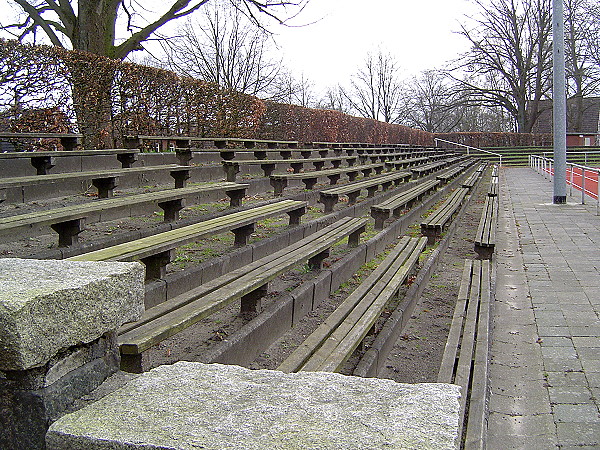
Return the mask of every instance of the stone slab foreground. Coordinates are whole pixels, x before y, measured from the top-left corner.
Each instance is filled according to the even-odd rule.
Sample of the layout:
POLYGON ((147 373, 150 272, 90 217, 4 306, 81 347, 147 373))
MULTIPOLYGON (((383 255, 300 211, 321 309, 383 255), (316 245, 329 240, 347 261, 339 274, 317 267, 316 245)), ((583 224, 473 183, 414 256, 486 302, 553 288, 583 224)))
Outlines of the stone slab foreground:
POLYGON ((125 386, 77 412, 64 416, 51 426, 46 436, 47 449, 133 449, 138 448, 175 449, 389 449, 455 449, 457 444, 459 386, 444 384, 400 384, 390 380, 353 377, 321 372, 305 372, 290 374, 275 371, 247 369, 237 366, 180 362, 170 366, 162 366, 145 373, 125 386))
POLYGON ((0 371, 26 370, 43 365, 60 351, 73 346, 94 341, 107 332, 116 330, 123 323, 137 319, 143 311, 144 287, 144 268, 140 263, 87 262, 17 259, 0 259, 0 371))

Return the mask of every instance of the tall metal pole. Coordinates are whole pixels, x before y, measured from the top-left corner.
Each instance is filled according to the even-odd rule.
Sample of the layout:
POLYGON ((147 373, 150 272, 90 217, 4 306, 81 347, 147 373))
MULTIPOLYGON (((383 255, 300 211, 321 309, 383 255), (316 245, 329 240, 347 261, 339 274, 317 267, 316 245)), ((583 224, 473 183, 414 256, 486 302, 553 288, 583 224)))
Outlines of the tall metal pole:
POLYGON ((563 0, 552 0, 553 14, 553 121, 554 178, 553 183, 554 191, 553 204, 562 204, 566 203, 566 99, 565 76, 564 31, 563 0))

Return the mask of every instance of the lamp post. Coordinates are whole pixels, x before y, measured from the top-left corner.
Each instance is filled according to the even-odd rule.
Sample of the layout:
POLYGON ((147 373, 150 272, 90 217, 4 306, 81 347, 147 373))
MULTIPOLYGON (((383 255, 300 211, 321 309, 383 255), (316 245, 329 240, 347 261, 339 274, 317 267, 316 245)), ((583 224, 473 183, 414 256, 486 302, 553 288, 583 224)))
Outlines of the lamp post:
POLYGON ((552 16, 553 24, 552 30, 553 32, 553 135, 554 169, 553 185, 554 191, 553 204, 562 204, 566 203, 566 101, 565 76, 564 31, 563 0, 553 0, 552 6, 553 10, 552 16))

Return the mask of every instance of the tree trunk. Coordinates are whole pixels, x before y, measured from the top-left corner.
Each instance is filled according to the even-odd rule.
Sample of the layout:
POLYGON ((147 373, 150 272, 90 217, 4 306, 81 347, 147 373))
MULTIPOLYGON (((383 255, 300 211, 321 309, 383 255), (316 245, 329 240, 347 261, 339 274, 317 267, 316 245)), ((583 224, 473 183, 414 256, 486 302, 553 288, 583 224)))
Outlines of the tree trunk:
MULTIPOLYGON (((75 58, 75 64, 71 65, 73 99, 79 130, 83 135, 83 146, 88 149, 112 147, 112 102, 111 93, 116 65, 100 58, 95 59, 82 58, 75 58)), ((109 58, 114 58, 115 26, 119 0, 79 0, 78 4, 79 12, 72 36, 72 42, 74 49, 109 58)))
POLYGON ((115 26, 119 2, 118 0, 101 0, 97 1, 89 0, 78 0, 79 12, 72 39, 73 48, 84 51, 111 58, 115 58, 114 52, 115 26))
POLYGON ((79 59, 76 54, 67 56, 65 62, 70 67, 73 100, 73 104, 77 119, 79 131, 83 136, 83 147, 89 149, 113 147, 112 134, 112 99, 111 92, 117 66, 120 62, 90 55, 83 55, 79 59))

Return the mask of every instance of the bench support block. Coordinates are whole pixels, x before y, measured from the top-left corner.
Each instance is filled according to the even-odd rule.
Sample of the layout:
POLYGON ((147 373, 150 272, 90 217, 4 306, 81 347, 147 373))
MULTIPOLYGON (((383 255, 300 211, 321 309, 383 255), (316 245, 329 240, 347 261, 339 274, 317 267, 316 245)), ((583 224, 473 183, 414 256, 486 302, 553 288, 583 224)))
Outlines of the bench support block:
POLYGON ((234 232, 235 239, 234 243, 235 247, 241 247, 247 245, 250 237, 253 232, 254 234, 255 228, 255 224, 253 223, 232 230, 233 234, 234 232))
POLYGON ((440 230, 436 228, 431 228, 421 227, 421 231, 422 235, 427 237, 428 239, 427 244, 430 245, 434 245, 437 237, 441 235, 441 230, 440 230))
POLYGON ((475 244, 474 248, 480 260, 491 260, 494 252, 494 246, 483 246, 475 244))
POLYGON ((339 180, 341 176, 340 174, 332 174, 334 175, 329 175, 328 177, 330 181, 330 185, 336 185, 339 180))
POLYGON ((118 177, 109 177, 107 178, 100 178, 92 180, 92 184, 97 188, 98 192, 98 198, 112 198, 114 189, 117 185, 118 181, 118 177))
POLYGON ((285 179, 275 179, 271 178, 270 181, 271 186, 274 188, 274 195, 277 196, 282 196, 284 190, 287 186, 287 180, 285 179))
POLYGON ((372 209, 371 212, 371 216, 374 218, 375 222, 374 226, 375 230, 383 230, 385 221, 389 218, 389 211, 385 210, 376 210, 372 209))
POLYGON ((165 277, 166 273, 166 267, 172 260, 174 250, 168 250, 139 260, 146 266, 146 280, 156 279, 160 279, 165 277))
POLYGON ((334 206, 337 204, 338 200, 338 195, 325 195, 321 194, 319 202, 320 201, 324 206, 324 213, 329 213, 333 212, 334 206))
POLYGON ((362 227, 358 229, 349 235, 348 240, 348 246, 351 247, 356 247, 359 245, 360 239, 360 235, 366 231, 366 226, 362 226, 362 227))
POLYGON ((229 182, 235 182, 236 180, 236 176, 240 171, 239 164, 237 163, 229 164, 223 164, 223 168, 226 175, 226 180, 229 182))
POLYGON ((164 212, 164 222, 173 222, 179 220, 180 216, 179 211, 185 207, 185 199, 181 198, 182 199, 176 199, 163 202, 159 202, 158 205, 164 212))
POLYGON ((289 220, 289 225, 291 226, 295 226, 300 224, 301 222, 301 218, 306 212, 306 207, 301 207, 301 208, 288 212, 289 220))
POLYGON ((314 256, 308 260, 308 265, 310 269, 314 271, 323 269, 322 268, 323 262, 328 256, 329 258, 330 250, 331 249, 327 249, 323 251, 314 256))
POLYGON ((303 168, 303 163, 301 162, 293 162, 289 164, 293 170, 293 173, 300 173, 303 168))
POLYGON ((186 187, 187 183, 187 181, 190 177, 190 173, 189 170, 178 170, 176 171, 171 171, 171 176, 174 178, 175 182, 175 188, 182 188, 186 187))
POLYGON ((142 353, 138 354, 121 354, 120 370, 130 373, 143 373, 142 353))
POLYGON ((267 177, 271 175, 274 172, 275 168, 275 164, 271 163, 263 163, 265 164, 261 164, 260 166, 264 173, 264 176, 267 177))
POLYGON ((59 247, 67 247, 73 245, 79 241, 78 237, 81 232, 85 229, 85 218, 76 219, 67 221, 54 224, 50 225, 52 229, 59 234, 59 247))
POLYGON ((348 204, 350 205, 354 205, 356 202, 360 194, 360 191, 354 191, 356 192, 351 192, 347 194, 348 200, 348 204))
POLYGON ((54 162, 54 158, 51 156, 45 156, 41 157, 32 157, 31 162, 32 166, 36 169, 38 175, 46 175, 49 170, 55 166, 54 162))
POLYGON ((193 155, 190 149, 188 148, 180 148, 176 149, 176 154, 178 161, 180 165, 189 165, 193 157, 193 155))
POLYGON ((241 313, 244 315, 255 315, 260 313, 261 307, 261 299, 267 294, 268 290, 268 284, 266 284, 247 294, 241 298, 241 313))
POLYGON ((230 190, 226 191, 226 195, 230 198, 230 207, 232 208, 239 207, 242 205, 242 201, 244 197, 246 192, 246 188, 242 188, 240 189, 230 190))
POLYGON ((123 169, 124 168, 131 168, 134 163, 138 160, 138 155, 135 153, 124 153, 120 154, 117 154, 117 158, 120 163, 121 163, 123 169))

